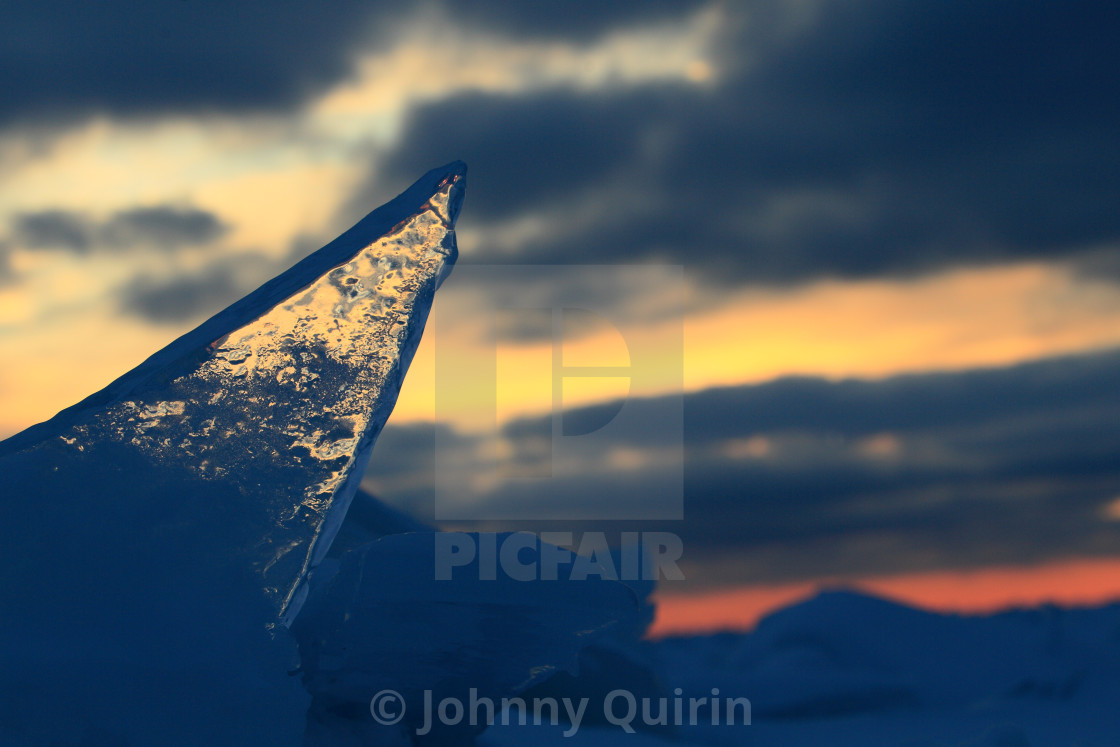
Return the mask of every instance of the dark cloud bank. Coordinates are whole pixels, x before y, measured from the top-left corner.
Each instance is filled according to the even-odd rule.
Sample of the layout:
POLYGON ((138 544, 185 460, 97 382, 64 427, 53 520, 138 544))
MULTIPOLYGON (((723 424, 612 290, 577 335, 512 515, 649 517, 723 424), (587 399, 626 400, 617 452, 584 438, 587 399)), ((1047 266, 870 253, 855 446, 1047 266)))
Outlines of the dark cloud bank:
MULTIPOLYGON (((705 390, 685 397, 685 519, 681 522, 543 522, 534 528, 572 530, 653 528, 677 532, 685 541, 688 560, 706 569, 696 581, 775 581, 837 573, 870 573, 1039 561, 1057 557, 1115 553, 1120 547, 1120 523, 1104 519, 1103 508, 1120 495, 1120 398, 1116 397, 1120 351, 987 370, 903 376, 877 381, 788 378, 760 385, 705 390), (768 453, 750 449, 766 438, 768 453)), ((389 426, 380 440, 369 469, 370 483, 391 501, 428 515, 432 514, 433 426, 389 426)), ((567 501, 640 501, 645 484, 660 479, 655 459, 638 472, 593 472, 577 481, 544 481, 538 499, 562 510, 567 501)), ((646 431, 640 439, 614 444, 652 455, 679 442, 679 434, 646 431)), ((506 432, 516 446, 542 431, 542 420, 510 423, 506 432)), ((600 422, 618 406, 610 403, 565 414, 577 421, 600 422)), ((653 400, 630 400, 624 406, 637 410, 657 405, 653 400)), ((497 506, 507 499, 499 489, 481 497, 497 506)), ((466 454, 472 443, 464 436, 459 438, 466 454)))
MULTIPOLYGON (((471 163, 471 194, 464 218, 463 262, 615 263, 653 261, 680 263, 712 285, 794 283, 817 278, 913 275, 953 266, 1030 259, 1075 259, 1086 273, 1117 278, 1120 205, 1120 48, 1113 41, 1114 11, 1106 4, 988 0, 955 4, 830 0, 808 15, 802 3, 728 2, 714 56, 716 84, 660 83, 587 92, 558 88, 517 95, 465 93, 409 111, 402 137, 344 208, 338 224, 348 225, 435 164, 461 158, 471 163), (469 241, 472 227, 488 226, 549 211, 564 229, 528 242, 512 256, 469 241)), ((63 122, 101 112, 124 116, 260 109, 282 114, 349 75, 358 52, 395 44, 394 30, 420 6, 400 2, 213 6, 194 3, 73 3, 53 1, 13 7, 0 31, 0 124, 33 117, 63 122)), ((442 4, 450 24, 520 39, 552 39, 587 46, 615 31, 659 22, 681 23, 703 3, 601 3, 508 5, 487 0, 442 4)), ((29 217, 24 228, 32 239, 84 252, 98 240, 80 216, 58 212, 29 217)), ((118 227, 117 238, 153 231, 150 225, 118 227)), ((174 230, 213 230, 202 222, 174 230)))
POLYGON ((526 3, 519 7, 493 0, 415 3, 396 0, 335 2, 242 0, 236 3, 205 3, 162 0, 140 4, 118 0, 93 4, 79 0, 45 0, 6 7, 0 38, 0 125, 22 122, 71 122, 96 114, 139 117, 177 112, 286 112, 350 74, 355 57, 361 50, 392 44, 398 22, 421 8, 439 8, 452 25, 482 28, 517 37, 566 38, 584 42, 622 25, 672 18, 699 4, 693 1, 526 3))
POLYGON ((94 114, 145 115, 170 112, 284 109, 295 105, 308 91, 343 76, 349 69, 349 55, 368 30, 369 4, 354 2, 324 3, 300 2, 279 4, 252 0, 230 4, 182 2, 131 3, 127 2, 88 3, 77 0, 51 0, 16 5, 7 8, 0 36, 0 86, 6 91, 0 103, 0 124, 24 120, 71 121, 94 114))
MULTIPOLYGON (((983 1, 951 4, 832 0, 808 15, 803 3, 728 2, 714 61, 721 77, 713 87, 665 83, 587 93, 558 88, 525 95, 464 94, 418 107, 408 117, 403 137, 345 211, 350 222, 434 164, 461 158, 472 164, 469 222, 487 224, 599 198, 605 206, 590 219, 573 218, 563 234, 535 241, 514 259, 538 262, 618 262, 655 260, 683 263, 720 282, 795 282, 810 278, 911 274, 962 264, 1076 256, 1096 247, 1089 271, 1116 264, 1099 262, 1100 247, 1120 240, 1120 144, 1120 48, 1114 42, 1115 12, 1107 3, 983 1)), ((283 3, 86 3, 51 0, 10 8, 0 33, 0 124, 34 118, 50 124, 102 113, 126 116, 264 110, 282 114, 350 74, 358 52, 394 44, 394 29, 421 6, 401 2, 283 3)), ((441 4, 450 24, 518 38, 542 38, 587 45, 616 30, 685 19, 701 2, 521 4, 476 0, 441 4)), ((78 247, 84 239, 75 226, 57 225, 58 238, 78 247)), ((486 246, 475 246, 465 259, 509 261, 486 246)))
MULTIPOLYGON (((725 77, 712 89, 673 83, 591 94, 560 90, 513 96, 470 93, 418 108, 404 129, 406 140, 389 155, 388 169, 372 181, 401 180, 426 164, 457 157, 472 163, 469 221, 494 222, 601 196, 605 208, 593 219, 526 247, 519 259, 543 262, 672 261, 730 282, 792 282, 824 276, 847 277, 913 274, 955 265, 1078 255, 1088 247, 1120 240, 1120 146, 1115 134, 1120 128, 1120 49, 1113 43, 1114 11, 1099 3, 898 3, 884 2, 828 2, 812 23, 798 27, 770 4, 736 4, 718 63, 725 77)), ((509 261, 480 245, 467 260, 509 261)))

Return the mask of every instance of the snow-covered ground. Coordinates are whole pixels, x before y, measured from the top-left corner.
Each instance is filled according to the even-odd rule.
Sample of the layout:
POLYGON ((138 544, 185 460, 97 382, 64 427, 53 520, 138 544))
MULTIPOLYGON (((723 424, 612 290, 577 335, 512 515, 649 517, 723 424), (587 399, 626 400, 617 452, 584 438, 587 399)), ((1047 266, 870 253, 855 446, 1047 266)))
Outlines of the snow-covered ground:
MULTIPOLYGON (((573 734, 569 726, 493 726, 479 741, 485 745, 547 744, 586 745, 611 744, 798 745, 985 745, 990 747, 1120 745, 1120 605, 1091 609, 1043 608, 972 617, 929 613, 851 592, 827 592, 765 618, 753 633, 671 638, 644 643, 641 653, 660 679, 671 713, 675 687, 686 697, 707 695, 717 687, 721 697, 744 696, 752 701, 751 724, 712 726, 706 716, 690 726, 685 702, 683 726, 628 735, 620 725, 584 725, 573 734)), ((615 700, 616 721, 625 719, 625 702, 615 700)))

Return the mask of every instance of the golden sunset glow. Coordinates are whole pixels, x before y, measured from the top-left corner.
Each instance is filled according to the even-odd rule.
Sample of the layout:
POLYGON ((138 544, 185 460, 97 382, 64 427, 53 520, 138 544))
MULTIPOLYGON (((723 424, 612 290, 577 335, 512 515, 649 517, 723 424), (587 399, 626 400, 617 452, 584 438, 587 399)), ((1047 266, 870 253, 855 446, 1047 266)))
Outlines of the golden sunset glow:
MULTIPOLYGON (((1061 267, 1028 264, 1005 268, 963 270, 915 281, 824 283, 780 293, 744 291, 713 308, 686 314, 683 321, 685 348, 684 377, 685 391, 769 380, 784 375, 877 378, 903 373, 994 366, 1120 345, 1120 287, 1084 279, 1061 267)), ((0 427, 9 433, 37 422, 93 391, 129 368, 118 361, 140 360, 173 335, 138 324, 126 335, 117 328, 109 341, 74 331, 97 327, 97 314, 88 312, 31 331, 14 323, 21 317, 28 321, 27 291, 0 288, 0 318, 12 319, 0 341, 6 386, 0 393, 0 427)), ((552 343, 499 346, 498 422, 548 411, 551 403, 552 343)), ((428 334, 421 343, 394 414, 394 422, 428 421, 434 418, 433 336, 428 334)), ((594 334, 563 342, 564 365, 623 365, 626 348, 617 330, 607 324, 594 334)), ((564 387, 564 406, 584 405, 615 398, 624 388, 623 380, 570 380, 564 387)), ((662 367, 645 370, 646 386, 630 390, 633 396, 666 394, 678 373, 668 359, 662 367)), ((487 350, 477 327, 464 319, 461 337, 440 342, 467 353, 487 350)), ((629 333, 639 342, 656 339, 680 319, 643 324, 629 333)), ((78 294, 87 280, 77 274, 52 276, 52 283, 68 282, 78 294)), ((469 400, 479 395, 466 386, 455 396, 469 400)), ((99 324, 103 330, 120 323, 105 315, 99 324)))
MULTIPOLYGON (((878 378, 904 373, 1006 365, 1052 355, 1068 354, 1120 345, 1120 288, 1084 279, 1063 268, 1029 264, 1012 267, 959 271, 912 282, 826 283, 786 292, 743 292, 712 309, 685 314, 683 322, 685 350, 684 371, 685 391, 766 381, 784 375, 878 378)), ((551 400, 551 343, 500 347, 499 358, 510 372, 501 378, 501 420, 545 412, 551 400)), ((433 411, 432 354, 430 341, 423 341, 394 416, 399 421, 431 419, 433 411)), ((610 328, 564 345, 564 357, 599 365, 620 365, 620 341, 617 331, 610 328)), ((580 405, 608 399, 621 388, 604 381, 602 389, 573 383, 564 404, 580 405)), ((631 390, 634 396, 652 396, 672 391, 673 365, 666 360, 663 368, 646 372, 649 385, 631 390)), ((629 334, 654 341, 679 319, 646 324, 629 334)))

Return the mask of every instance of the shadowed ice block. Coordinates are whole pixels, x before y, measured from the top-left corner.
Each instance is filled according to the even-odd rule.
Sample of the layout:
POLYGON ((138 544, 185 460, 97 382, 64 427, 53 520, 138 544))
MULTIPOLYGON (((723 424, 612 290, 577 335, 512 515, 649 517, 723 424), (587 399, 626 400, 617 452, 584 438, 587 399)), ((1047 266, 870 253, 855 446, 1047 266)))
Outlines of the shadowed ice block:
POLYGON ((297 679, 283 674, 297 665, 293 644, 280 622, 291 622, 304 600, 308 572, 324 557, 360 481, 372 444, 390 414, 436 291, 457 257, 453 227, 464 194, 465 166, 455 163, 431 172, 327 246, 176 341, 93 396, 0 444, 0 671, 0 740, 154 744, 285 743, 301 733, 307 698, 297 679))

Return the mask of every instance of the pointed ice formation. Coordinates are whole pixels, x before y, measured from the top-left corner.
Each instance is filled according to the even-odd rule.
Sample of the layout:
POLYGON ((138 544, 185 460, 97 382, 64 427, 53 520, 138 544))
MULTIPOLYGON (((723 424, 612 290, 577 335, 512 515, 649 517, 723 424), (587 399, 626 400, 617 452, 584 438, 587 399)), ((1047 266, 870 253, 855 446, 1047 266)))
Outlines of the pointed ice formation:
MULTIPOLYGON (((389 415, 423 329, 433 296, 457 257, 454 228, 465 185, 465 166, 458 162, 429 172, 412 187, 319 251, 179 339, 98 393, 0 444, 0 669, 8 674, 2 687, 33 692, 62 708, 63 698, 89 698, 82 676, 151 696, 145 677, 167 682, 167 672, 210 672, 217 678, 267 670, 293 651, 278 654, 262 633, 269 621, 292 621, 305 596, 307 574, 325 555, 359 484, 370 449, 389 415), (65 671, 48 673, 34 651, 65 671)), ((80 704, 98 714, 91 723, 115 723, 111 709, 127 707, 127 694, 80 704)), ((124 734, 131 743, 168 743, 155 734, 130 727, 124 734)), ((237 703, 216 699, 215 707, 236 710, 237 703)), ((265 743, 256 730, 250 742, 265 743)), ((204 698, 196 689, 181 695, 204 698)))
MULTIPOLYGON (((79 463, 90 444, 105 442, 121 445, 131 456, 156 468, 165 465, 188 473, 201 494, 217 483, 236 487, 245 514, 256 513, 251 561, 278 609, 293 614, 301 576, 324 555, 361 477, 370 447, 393 408, 404 374, 419 341, 434 292, 457 258, 453 227, 462 199, 465 169, 459 163, 429 173, 411 189, 296 266, 162 350, 105 389, 53 418, 0 444, 0 466, 38 461, 56 471, 79 463)), ((121 472, 119 489, 124 493, 145 489, 133 476, 121 472)))

